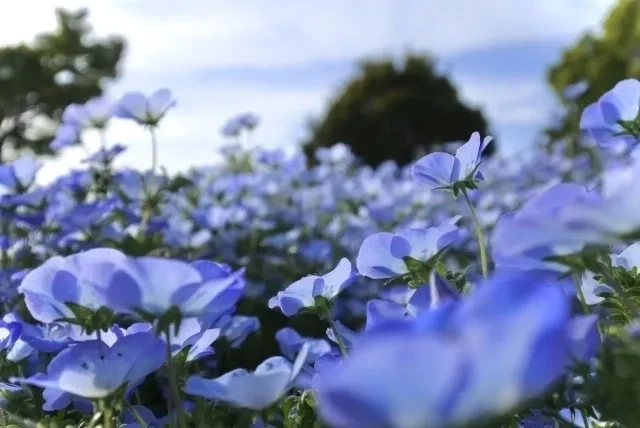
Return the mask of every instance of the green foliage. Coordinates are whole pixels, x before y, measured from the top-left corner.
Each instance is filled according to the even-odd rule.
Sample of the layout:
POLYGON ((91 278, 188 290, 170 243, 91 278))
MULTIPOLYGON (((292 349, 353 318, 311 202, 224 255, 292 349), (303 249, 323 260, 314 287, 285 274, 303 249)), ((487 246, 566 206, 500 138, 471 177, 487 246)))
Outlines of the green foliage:
POLYGON ((640 420, 640 372, 638 368, 640 361, 640 341, 625 336, 624 338, 610 339, 610 346, 603 347, 595 375, 588 378, 584 388, 591 393, 593 402, 597 403, 602 420, 618 421, 628 428, 637 427, 640 420))
MULTIPOLYGON (((481 111, 464 105, 460 100, 456 89, 448 77, 436 74, 432 59, 419 55, 408 55, 400 68, 392 59, 368 60, 361 63, 359 71, 341 90, 329 105, 323 118, 310 125, 310 138, 304 144, 306 155, 311 156, 320 147, 330 147, 339 142, 349 145, 354 153, 367 164, 375 166, 386 160, 394 160, 403 165, 415 159, 417 155, 434 150, 440 144, 455 141, 466 141, 475 130, 485 136, 488 131, 487 123, 481 111)), ((484 152, 488 155, 495 149, 494 144, 484 152)))
POLYGON ((560 60, 549 69, 547 78, 559 100, 566 110, 553 126, 545 131, 550 138, 550 145, 566 140, 568 153, 575 154, 589 149, 580 146, 579 122, 582 111, 588 105, 592 103, 621 80, 631 77, 640 77, 640 66, 638 46, 640 42, 640 0, 619 0, 604 22, 601 33, 586 32, 576 43, 565 50, 560 60), (588 89, 582 94, 574 99, 565 94, 567 87, 580 82, 588 82, 588 89))
POLYGON ((124 51, 125 41, 119 37, 97 39, 91 33, 91 28, 87 21, 88 13, 85 9, 74 12, 60 9, 56 11, 58 27, 54 32, 41 34, 30 44, 24 43, 0 48, 0 123, 2 127, 0 134, 0 161, 4 149, 21 151, 27 148, 37 154, 51 154, 48 145, 53 136, 55 125, 67 104, 82 103, 103 93, 104 85, 118 76, 118 64, 124 51), (50 123, 43 127, 36 123, 50 123))
POLYGON ((611 292, 599 293, 604 300, 600 306, 609 310, 608 319, 618 325, 624 325, 632 322, 637 316, 640 306, 640 273, 635 265, 630 271, 618 266, 614 267, 608 258, 604 264, 604 269, 597 275, 594 278, 602 283, 610 286, 616 292, 611 292))

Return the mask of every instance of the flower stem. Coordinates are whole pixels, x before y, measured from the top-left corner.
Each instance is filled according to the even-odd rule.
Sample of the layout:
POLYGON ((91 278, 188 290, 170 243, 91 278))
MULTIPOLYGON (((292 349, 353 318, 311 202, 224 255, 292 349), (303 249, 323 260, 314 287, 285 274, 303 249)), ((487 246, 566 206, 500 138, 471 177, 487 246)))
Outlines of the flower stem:
POLYGON ((124 402, 125 406, 136 420, 141 427, 144 428, 148 428, 148 424, 146 422, 133 406, 126 400, 124 402))
POLYGON ((484 278, 488 278, 488 264, 487 257, 485 240, 483 231, 475 210, 471 201, 468 195, 467 190, 463 188, 461 192, 469 208, 474 226, 474 228, 478 243, 479 247, 482 273, 484 278))
POLYGON ((148 128, 150 133, 151 138, 152 148, 152 161, 151 170, 152 176, 155 176, 156 174, 157 169, 158 165, 158 156, 157 139, 154 125, 148 128))
MULTIPOLYGON (((171 341, 170 326, 166 328, 167 354, 167 359, 169 383, 174 408, 177 415, 177 423, 178 427, 183 428, 187 427, 186 421, 178 388, 177 381, 177 374, 171 350, 171 341)), ((172 422, 174 420, 172 416, 171 418, 172 422)))
POLYGON ((343 340, 341 336, 335 327, 335 324, 331 318, 328 318, 330 326, 332 330, 336 340, 336 342, 340 351, 343 356, 347 356, 347 350, 343 340))
POLYGON ((101 400, 100 403, 99 408, 100 406, 103 416, 103 428, 115 428, 113 413, 113 409, 103 400, 101 400))
MULTIPOLYGON (((587 315, 591 313, 591 309, 587 303, 584 294, 582 287, 582 272, 574 271, 572 274, 573 280, 576 287, 578 298, 580 302, 584 312, 587 315)), ((600 323, 596 321, 596 327, 599 335, 602 340, 604 334, 602 333, 600 323)))

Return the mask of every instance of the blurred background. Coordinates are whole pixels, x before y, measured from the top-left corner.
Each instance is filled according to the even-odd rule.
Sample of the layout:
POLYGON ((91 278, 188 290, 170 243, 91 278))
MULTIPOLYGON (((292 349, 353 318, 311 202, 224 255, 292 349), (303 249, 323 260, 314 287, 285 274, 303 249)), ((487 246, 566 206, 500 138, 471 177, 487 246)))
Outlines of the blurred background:
MULTIPOLYGON (((389 158, 403 164, 448 142, 466 140, 473 131, 494 135, 496 156, 520 157, 536 144, 574 154, 583 150, 578 128, 580 110, 624 77, 640 76, 640 0, 331 0, 319 2, 292 0, 257 0, 241 2, 226 0, 95 0, 89 1, 5 0, 0 28, 0 153, 5 161, 26 150, 55 158, 46 162, 40 177, 47 182, 77 166, 86 153, 78 146, 53 154, 48 147, 64 107, 71 102, 81 103, 102 93, 115 99, 131 89, 150 93, 161 87, 171 88, 179 104, 163 121, 158 132, 162 163, 171 173, 214 162, 223 143, 240 139, 242 144, 293 150, 302 145, 306 153, 344 141, 365 163, 376 165, 389 158), (244 127, 252 128, 250 133, 237 134, 244 127)), ((119 164, 142 169, 150 168, 148 135, 135 125, 117 122, 109 129, 109 142, 130 145, 119 164)), ((98 148, 97 135, 84 136, 89 147, 98 148)))

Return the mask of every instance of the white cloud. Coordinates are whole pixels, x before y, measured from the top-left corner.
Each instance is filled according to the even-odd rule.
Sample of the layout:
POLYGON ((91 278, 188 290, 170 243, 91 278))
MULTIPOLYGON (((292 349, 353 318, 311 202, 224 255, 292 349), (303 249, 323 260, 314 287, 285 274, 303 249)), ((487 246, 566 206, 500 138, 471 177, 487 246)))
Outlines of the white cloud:
MULTIPOLYGON (((159 134, 162 148, 159 160, 173 171, 208 162, 220 140, 218 130, 226 118, 238 112, 252 110, 264 117, 255 139, 273 144, 289 144, 300 136, 302 124, 309 113, 319 112, 337 81, 300 89, 210 81, 192 80, 194 75, 219 66, 281 66, 307 64, 322 60, 349 60, 375 52, 400 52, 406 47, 430 50, 438 54, 450 54, 471 49, 525 41, 552 40, 570 41, 584 29, 596 27, 614 0, 328 0, 321 2, 290 0, 253 0, 245 3, 224 0, 112 0, 19 0, 4 8, 0 31, 0 44, 31 40, 35 33, 55 28, 53 9, 57 6, 72 8, 87 6, 91 12, 90 21, 99 35, 118 33, 127 38, 129 48, 124 68, 124 78, 109 91, 117 95, 128 89, 152 90, 163 86, 172 87, 180 104, 168 117, 159 134)), ((492 82, 463 77, 458 80, 463 95, 471 101, 485 105, 491 117, 520 122, 539 119, 545 112, 526 100, 542 88, 541 82, 492 82)), ((148 140, 141 130, 120 124, 114 127, 111 141, 132 144, 122 163, 141 168, 148 168, 148 140)), ((77 164, 83 152, 73 150, 45 167, 44 176, 50 178, 77 164)))

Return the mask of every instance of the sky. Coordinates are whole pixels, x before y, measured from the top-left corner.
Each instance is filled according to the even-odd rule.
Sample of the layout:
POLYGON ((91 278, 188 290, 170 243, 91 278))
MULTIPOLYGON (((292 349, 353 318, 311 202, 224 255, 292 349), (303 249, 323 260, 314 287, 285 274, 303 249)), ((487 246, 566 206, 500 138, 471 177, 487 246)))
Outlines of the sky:
MULTIPOLYGON (((525 149, 548 121, 555 101, 545 82, 545 69, 559 58, 563 48, 577 39, 584 30, 596 30, 616 0, 324 0, 246 0, 242 2, 227 0, 23 0, 5 5, 0 20, 0 43, 9 44, 32 40, 36 33, 55 29, 54 7, 87 7, 96 35, 120 34, 129 41, 121 78, 107 89, 107 95, 116 99, 127 91, 138 90, 149 93, 164 86, 173 90, 178 103, 163 121, 158 131, 160 164, 173 173, 216 161, 218 147, 225 142, 218 131, 229 117, 248 110, 257 113, 262 120, 250 143, 271 147, 293 148, 304 136, 307 118, 321 115, 328 101, 355 70, 357 60, 366 56, 390 54, 398 58, 407 50, 427 51, 439 57, 439 68, 450 75, 464 100, 483 109, 505 156, 525 149)), ((116 122, 109 128, 109 142, 129 145, 119 164, 142 169, 150 168, 150 141, 145 131, 127 122, 116 122)), ((79 165, 85 151, 72 147, 55 160, 46 162, 41 174, 45 182, 79 165)), ((98 148, 97 136, 89 134, 85 137, 91 150, 98 148)))

